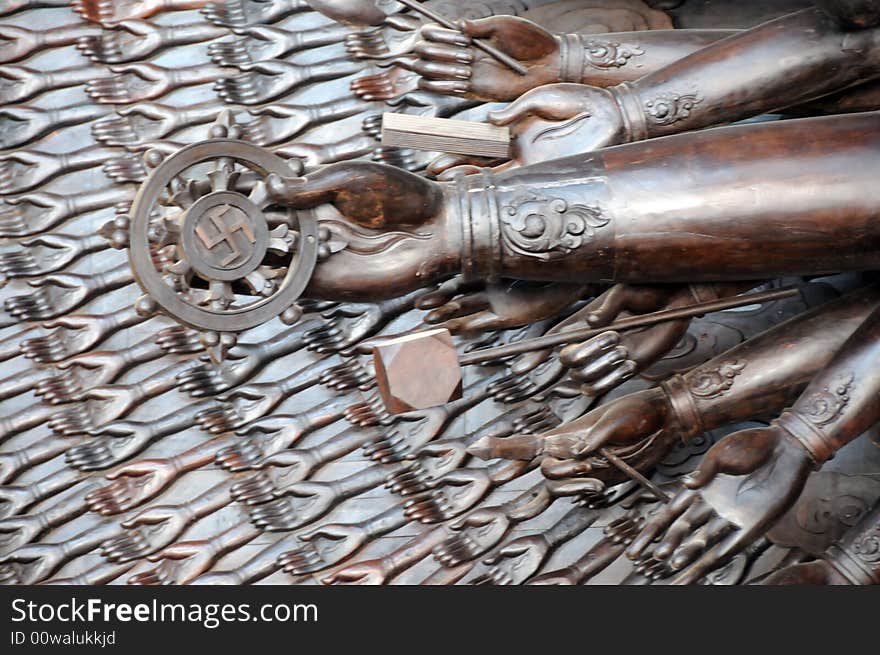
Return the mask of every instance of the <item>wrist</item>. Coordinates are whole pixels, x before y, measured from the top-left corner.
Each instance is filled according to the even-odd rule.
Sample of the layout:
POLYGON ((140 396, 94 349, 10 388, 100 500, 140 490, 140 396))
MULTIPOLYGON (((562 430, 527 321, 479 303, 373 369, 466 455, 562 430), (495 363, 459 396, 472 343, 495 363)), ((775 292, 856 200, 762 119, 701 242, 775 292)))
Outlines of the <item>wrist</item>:
POLYGON ((880 542, 880 505, 870 512, 854 527, 847 531, 840 540, 828 548, 825 559, 832 568, 854 585, 880 585, 880 551, 877 546, 880 542))
POLYGON ((778 418, 771 422, 771 426, 780 431, 783 437, 796 448, 802 451, 812 463, 815 470, 820 469, 824 463, 834 457, 837 447, 829 437, 812 421, 797 411, 787 410, 782 412, 778 418))
POLYGON ((449 185, 445 185, 446 196, 444 204, 446 208, 447 243, 458 244, 458 249, 453 246, 450 250, 459 252, 457 267, 465 281, 482 280, 489 282, 497 281, 501 276, 501 261, 499 215, 499 204, 493 177, 489 169, 482 169, 480 173, 472 175, 457 174, 449 185))
POLYGON ((583 76, 585 45, 583 38, 580 34, 564 34, 555 36, 558 44, 558 51, 557 60, 558 72, 555 81, 566 83, 582 83, 583 76))
POLYGON ((640 141, 648 138, 648 121, 640 99, 636 91, 630 83, 622 82, 606 89, 611 95, 618 107, 623 125, 623 132, 620 143, 640 141))
POLYGON ((686 443, 703 433, 705 429, 701 415, 696 405, 695 398, 690 392, 688 382, 682 375, 676 374, 659 385, 664 394, 667 402, 668 412, 678 428, 678 434, 682 441, 686 443))

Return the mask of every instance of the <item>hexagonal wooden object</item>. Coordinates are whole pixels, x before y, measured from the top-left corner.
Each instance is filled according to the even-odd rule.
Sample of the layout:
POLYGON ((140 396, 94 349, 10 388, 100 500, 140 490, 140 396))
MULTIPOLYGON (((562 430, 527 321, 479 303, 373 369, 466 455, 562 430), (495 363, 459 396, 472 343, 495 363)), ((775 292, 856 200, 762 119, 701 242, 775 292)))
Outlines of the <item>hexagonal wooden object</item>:
POLYGON ((461 397, 462 389, 461 369, 451 335, 446 329, 438 328, 382 341, 373 348, 373 354, 378 388, 387 410, 393 415, 417 409, 424 409, 440 405, 461 397))

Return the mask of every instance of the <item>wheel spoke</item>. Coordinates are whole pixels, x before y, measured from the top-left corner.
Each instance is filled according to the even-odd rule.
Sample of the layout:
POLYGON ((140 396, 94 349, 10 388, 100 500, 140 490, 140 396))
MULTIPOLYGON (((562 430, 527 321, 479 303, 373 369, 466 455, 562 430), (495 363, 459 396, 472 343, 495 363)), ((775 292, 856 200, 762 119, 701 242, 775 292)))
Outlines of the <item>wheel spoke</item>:
POLYGON ((254 185, 247 197, 252 202, 259 207, 263 207, 265 203, 268 203, 269 199, 268 192, 265 183, 262 181, 257 181, 254 185))
POLYGON ((211 280, 209 286, 209 292, 211 304, 211 308, 215 310, 223 310, 227 309, 234 299, 231 283, 227 281, 219 280, 211 280))

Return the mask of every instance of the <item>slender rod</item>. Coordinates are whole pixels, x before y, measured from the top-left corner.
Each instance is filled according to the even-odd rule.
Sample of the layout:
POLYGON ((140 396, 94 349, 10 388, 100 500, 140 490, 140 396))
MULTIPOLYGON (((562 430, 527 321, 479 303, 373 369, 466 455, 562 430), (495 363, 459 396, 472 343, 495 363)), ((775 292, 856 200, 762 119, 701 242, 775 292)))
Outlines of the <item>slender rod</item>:
POLYGON ((800 291, 796 288, 785 288, 777 290, 742 295, 720 300, 699 303, 685 307, 669 309, 624 319, 601 328, 583 328, 563 331, 558 333, 511 343, 496 347, 476 350, 462 355, 458 360, 461 365, 475 364, 566 344, 579 342, 610 330, 619 331, 651 326, 664 322, 699 316, 709 313, 756 304, 760 304, 796 296, 800 291))
POLYGON ((623 473, 633 480, 649 490, 663 503, 668 503, 671 498, 667 493, 637 470, 631 466, 621 458, 611 451, 608 447, 598 449, 599 453, 604 457, 614 466, 623 473))
MULTIPOLYGON (((528 74, 528 69, 519 62, 486 42, 476 39, 470 39, 473 45, 519 74, 524 75, 528 74)), ((461 32, 461 28, 452 21, 421 5, 415 0, 398 0, 399 3, 435 22, 449 29, 461 32)))

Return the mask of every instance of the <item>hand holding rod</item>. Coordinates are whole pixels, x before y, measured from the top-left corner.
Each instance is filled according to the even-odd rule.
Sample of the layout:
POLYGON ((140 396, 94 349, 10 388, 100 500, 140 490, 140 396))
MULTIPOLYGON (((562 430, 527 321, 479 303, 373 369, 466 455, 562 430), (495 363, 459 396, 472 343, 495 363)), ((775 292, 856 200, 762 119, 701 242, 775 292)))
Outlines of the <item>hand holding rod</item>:
POLYGON ((458 359, 461 365, 478 364, 524 353, 582 341, 608 331, 619 331, 651 326, 664 322, 700 316, 706 314, 754 304, 761 304, 796 296, 800 291, 795 288, 786 288, 776 290, 736 296, 724 299, 693 304, 688 306, 664 310, 624 319, 604 327, 575 329, 486 349, 479 349, 463 355, 458 359))
MULTIPOLYGON (((519 74, 525 76, 529 70, 513 58, 487 43, 476 39, 471 39, 473 45, 519 74)), ((461 32, 460 28, 452 21, 421 5, 415 0, 398 0, 399 3, 435 22, 449 29, 461 32)))

